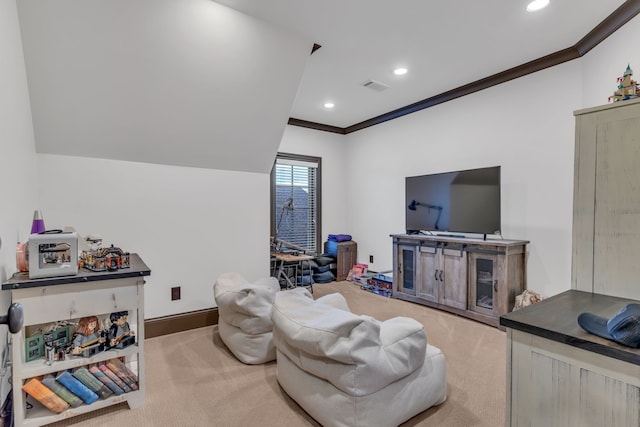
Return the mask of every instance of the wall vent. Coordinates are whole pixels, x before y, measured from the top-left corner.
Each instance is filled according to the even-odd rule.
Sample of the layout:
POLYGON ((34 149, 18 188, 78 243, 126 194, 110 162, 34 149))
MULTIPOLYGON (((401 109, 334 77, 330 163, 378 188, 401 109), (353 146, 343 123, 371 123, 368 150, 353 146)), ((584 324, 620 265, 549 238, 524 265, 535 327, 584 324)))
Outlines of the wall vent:
POLYGON ((365 87, 376 91, 381 92, 391 87, 380 82, 373 80, 368 80, 361 85, 365 87))

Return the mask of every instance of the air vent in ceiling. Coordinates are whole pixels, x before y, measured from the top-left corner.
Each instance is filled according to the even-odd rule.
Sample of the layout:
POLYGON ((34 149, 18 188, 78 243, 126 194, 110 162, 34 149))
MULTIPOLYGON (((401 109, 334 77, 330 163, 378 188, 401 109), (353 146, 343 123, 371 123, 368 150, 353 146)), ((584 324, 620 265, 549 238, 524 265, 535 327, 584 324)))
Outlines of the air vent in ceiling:
POLYGON ((376 91, 381 92, 391 87, 380 82, 373 80, 368 80, 361 85, 365 87, 376 91))

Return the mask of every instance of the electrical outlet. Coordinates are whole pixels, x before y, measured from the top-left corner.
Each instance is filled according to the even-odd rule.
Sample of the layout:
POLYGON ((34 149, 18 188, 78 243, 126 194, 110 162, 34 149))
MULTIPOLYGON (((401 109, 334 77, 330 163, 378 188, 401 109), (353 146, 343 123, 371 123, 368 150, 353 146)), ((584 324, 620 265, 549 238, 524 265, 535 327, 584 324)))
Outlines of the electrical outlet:
POLYGON ((171 299, 172 301, 181 299, 181 286, 171 287, 171 299))
POLYGON ((369 261, 370 263, 374 263, 374 259, 373 255, 370 255, 369 257, 369 261))

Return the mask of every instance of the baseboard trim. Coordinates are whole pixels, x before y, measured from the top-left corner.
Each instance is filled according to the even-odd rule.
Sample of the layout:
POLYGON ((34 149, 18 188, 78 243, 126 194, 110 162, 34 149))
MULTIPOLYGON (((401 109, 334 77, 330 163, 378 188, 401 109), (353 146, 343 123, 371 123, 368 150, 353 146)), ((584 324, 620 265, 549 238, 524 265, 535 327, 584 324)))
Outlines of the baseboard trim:
POLYGON ((218 324, 219 315, 217 307, 184 313, 145 320, 144 324, 145 330, 145 338, 150 338, 189 330, 218 324))

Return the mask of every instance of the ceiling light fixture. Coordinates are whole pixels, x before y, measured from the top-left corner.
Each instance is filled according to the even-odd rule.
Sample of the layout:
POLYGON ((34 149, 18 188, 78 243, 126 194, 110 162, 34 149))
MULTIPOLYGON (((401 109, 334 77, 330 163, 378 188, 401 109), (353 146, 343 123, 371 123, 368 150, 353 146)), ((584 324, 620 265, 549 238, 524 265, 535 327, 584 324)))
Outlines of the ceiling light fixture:
POLYGON ((334 108, 335 104, 331 102, 327 102, 323 104, 324 108, 329 109, 330 109, 334 108))
POLYGON ((404 75, 409 71, 405 68, 399 67, 401 68, 396 68, 393 72, 394 74, 398 76, 404 75))
POLYGON ((550 0, 534 0, 528 4, 526 9, 528 12, 532 12, 540 10, 546 7, 550 4, 550 0))

